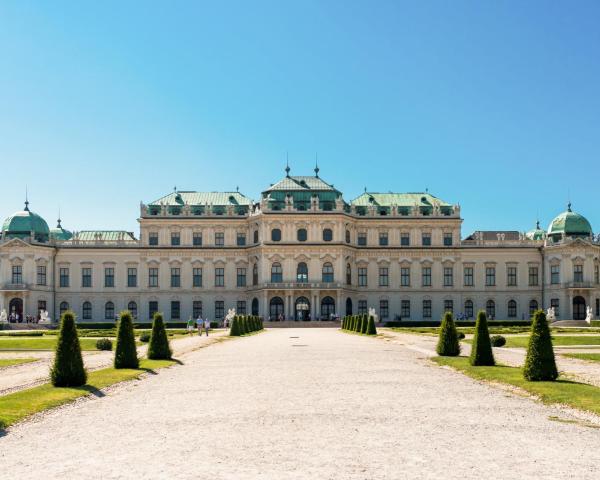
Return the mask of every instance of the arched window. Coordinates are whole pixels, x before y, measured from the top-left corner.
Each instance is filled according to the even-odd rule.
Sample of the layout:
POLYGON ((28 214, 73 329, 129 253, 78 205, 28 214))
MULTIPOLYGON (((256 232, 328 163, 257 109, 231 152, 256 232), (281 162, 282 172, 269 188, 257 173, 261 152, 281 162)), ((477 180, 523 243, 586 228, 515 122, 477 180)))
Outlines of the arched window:
POLYGON ((283 314, 284 308, 284 304, 283 300, 279 297, 274 297, 270 300, 269 309, 269 316, 271 321, 277 320, 283 314))
POLYGON ((114 303, 110 301, 105 303, 105 319, 108 320, 114 320, 115 312, 114 303))
POLYGON ((259 314, 259 302, 257 298, 253 298, 251 305, 251 309, 252 315, 258 316, 259 314))
POLYGON ((533 317, 534 313, 539 309, 537 300, 534 299, 529 302, 529 313, 530 317, 533 317))
POLYGON ((492 300, 488 300, 486 303, 486 314, 489 320, 494 318, 496 313, 495 308, 495 302, 492 300))
POLYGON ((517 316, 517 302, 514 300, 509 300, 508 305, 508 317, 511 318, 516 318, 517 316))
POLYGON ((252 275, 252 281, 254 286, 258 284, 258 267, 256 262, 253 266, 252 275))
POLYGON ((69 310, 69 303, 64 301, 60 303, 59 308, 60 315, 64 314, 67 310, 69 310))
POLYGON ((258 230, 255 230, 253 233, 253 243, 255 244, 259 243, 259 234, 258 230))
POLYGON ((473 318, 474 310, 473 300, 466 300, 464 306, 464 313, 466 318, 468 319, 473 318))
POLYGON ((271 282, 274 283, 278 283, 282 282, 282 268, 281 264, 276 262, 272 264, 271 271, 271 282))
POLYGON ((131 314, 134 319, 138 318, 137 317, 138 312, 137 309, 137 303, 134 301, 130 301, 127 308, 131 314))
POLYGON ((351 285, 352 283, 352 272, 350 263, 348 263, 346 267, 346 283, 347 285, 351 285))
POLYGON ((281 230, 276 228, 271 231, 271 240, 273 241, 277 241, 277 242, 281 240, 281 230))
POLYGON ((346 230, 345 233, 345 240, 347 244, 351 243, 351 234, 349 230, 346 230))
POLYGON ((327 228, 323 230, 323 241, 329 242, 332 241, 333 237, 333 234, 331 229, 327 228))
POLYGON ((321 305, 321 320, 329 320, 334 313, 335 315, 335 302, 333 298, 329 296, 322 298, 321 305))
POLYGON ((333 265, 328 262, 323 265, 322 272, 322 282, 326 283, 330 283, 334 281, 334 272, 333 265))
POLYGON ((297 230, 297 240, 303 242, 307 240, 307 230, 303 228, 301 228, 297 230))
POLYGON ((92 306, 91 302, 87 301, 83 303, 82 308, 82 319, 85 320, 91 320, 92 318, 92 306))
POLYGON ((352 315, 353 313, 353 306, 351 298, 348 297, 346 300, 346 315, 352 315))
POLYGON ((302 262, 299 262, 297 266, 297 276, 296 281, 299 283, 304 283, 308 282, 308 268, 306 263, 302 262))

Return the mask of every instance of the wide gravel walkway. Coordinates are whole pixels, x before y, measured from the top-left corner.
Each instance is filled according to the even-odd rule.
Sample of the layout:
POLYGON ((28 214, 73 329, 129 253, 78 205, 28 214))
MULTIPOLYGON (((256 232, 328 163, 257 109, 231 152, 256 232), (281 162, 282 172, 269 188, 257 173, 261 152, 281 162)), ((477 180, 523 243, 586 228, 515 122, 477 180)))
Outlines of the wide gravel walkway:
POLYGON ((473 381, 458 373, 432 365, 423 354, 391 342, 343 333, 333 329, 280 329, 229 341, 185 354, 183 364, 116 388, 103 397, 75 403, 10 429, 0 441, 0 478, 103 478, 286 479, 541 479, 598 479, 600 470, 600 434, 598 429, 549 420, 554 414, 569 420, 566 413, 473 381))

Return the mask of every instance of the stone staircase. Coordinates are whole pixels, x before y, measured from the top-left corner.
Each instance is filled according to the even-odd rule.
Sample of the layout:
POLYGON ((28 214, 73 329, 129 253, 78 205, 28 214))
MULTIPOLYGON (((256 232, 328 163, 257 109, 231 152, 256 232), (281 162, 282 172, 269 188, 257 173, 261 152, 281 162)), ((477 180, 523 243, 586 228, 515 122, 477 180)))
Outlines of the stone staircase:
POLYGON ((285 321, 269 322, 265 321, 263 324, 265 328, 340 328, 341 325, 339 321, 285 321))

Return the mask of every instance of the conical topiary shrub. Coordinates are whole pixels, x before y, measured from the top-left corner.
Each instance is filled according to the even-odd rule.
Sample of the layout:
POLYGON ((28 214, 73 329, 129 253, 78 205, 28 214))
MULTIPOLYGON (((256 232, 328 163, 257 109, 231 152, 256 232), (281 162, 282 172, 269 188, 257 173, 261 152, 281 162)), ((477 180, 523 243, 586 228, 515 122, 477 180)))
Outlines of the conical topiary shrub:
POLYGON ((147 355, 148 359, 172 359, 172 351, 170 347, 168 337, 164 325, 162 313, 156 312, 154 315, 151 335, 147 355))
POLYGON ((374 317, 373 316, 369 316, 369 317, 366 334, 369 335, 377 335, 377 332, 375 324, 374 317))
POLYGON ((230 330, 230 336, 241 336, 240 324, 239 323, 238 317, 236 314, 233 318, 230 330))
POLYGON ((240 323, 242 335, 248 334, 249 332, 248 325, 246 317, 242 315, 241 317, 240 315, 240 323))
POLYGON ((57 341, 53 366, 51 368, 50 375, 52 384, 56 387, 73 387, 85 385, 87 379, 87 375, 83 363, 79 341, 75 323, 75 317, 73 312, 67 311, 62 315, 60 329, 57 341))
POLYGON ((458 356, 460 353, 460 346, 456 329, 452 314, 451 312, 446 312, 443 318, 440 328, 439 338, 436 350, 439 356, 458 356))
POLYGON ((360 333, 362 334, 366 334, 368 325, 368 315, 364 314, 362 320, 360 333))
POLYGON ((471 365, 476 366, 491 366, 495 365, 488 328, 487 317, 485 311, 479 311, 477 317, 471 352, 469 360, 471 365))
POLYGON ((117 330, 117 336, 114 363, 114 367, 117 369, 128 368, 137 369, 139 366, 139 361, 137 355, 133 325, 131 314, 129 311, 124 311, 120 313, 117 330))
POLYGON ((355 332, 360 333, 362 329, 362 320, 363 316, 361 315, 359 315, 355 326, 355 332))
POLYGON ((346 330, 347 328, 348 316, 345 316, 343 319, 342 326, 342 330, 346 330))
POLYGON ((529 342, 523 372, 525 379, 531 381, 553 381, 557 379, 558 375, 550 332, 544 311, 538 310, 534 314, 529 342))

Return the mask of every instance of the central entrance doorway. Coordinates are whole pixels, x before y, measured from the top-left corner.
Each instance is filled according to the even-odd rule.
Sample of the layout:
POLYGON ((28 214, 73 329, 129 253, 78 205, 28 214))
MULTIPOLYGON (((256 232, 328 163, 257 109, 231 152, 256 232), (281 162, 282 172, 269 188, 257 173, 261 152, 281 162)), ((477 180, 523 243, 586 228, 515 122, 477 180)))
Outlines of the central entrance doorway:
POLYGON ((573 297, 573 320, 585 320, 587 315, 586 308, 586 303, 584 298, 580 296, 573 297))
POLYGON ((295 321, 310 321, 310 302, 306 297, 302 296, 296 299, 295 306, 295 321))
POLYGON ((14 298, 10 300, 9 305, 9 314, 18 315, 20 320, 21 318, 22 320, 23 312, 23 300, 20 298, 14 298))

